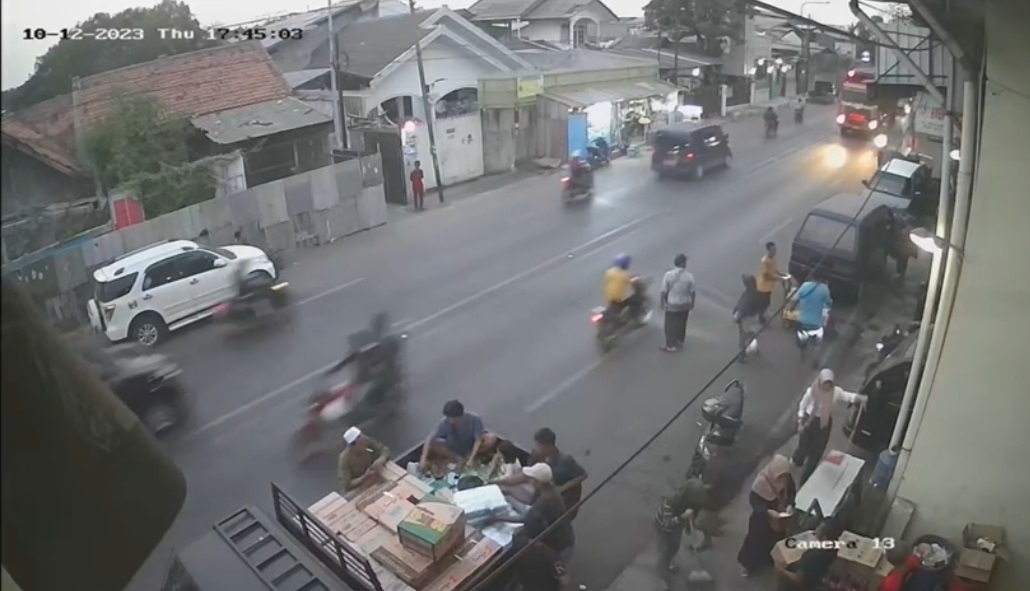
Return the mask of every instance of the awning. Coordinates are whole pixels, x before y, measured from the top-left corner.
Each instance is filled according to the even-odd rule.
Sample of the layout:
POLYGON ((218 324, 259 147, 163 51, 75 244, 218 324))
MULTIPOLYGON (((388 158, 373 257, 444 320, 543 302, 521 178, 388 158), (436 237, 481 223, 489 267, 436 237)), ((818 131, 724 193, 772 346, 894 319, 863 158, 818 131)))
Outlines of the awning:
POLYGON ((645 81, 622 81, 546 89, 542 96, 573 108, 584 108, 594 104, 608 101, 633 100, 669 94, 678 90, 675 86, 656 80, 645 81))

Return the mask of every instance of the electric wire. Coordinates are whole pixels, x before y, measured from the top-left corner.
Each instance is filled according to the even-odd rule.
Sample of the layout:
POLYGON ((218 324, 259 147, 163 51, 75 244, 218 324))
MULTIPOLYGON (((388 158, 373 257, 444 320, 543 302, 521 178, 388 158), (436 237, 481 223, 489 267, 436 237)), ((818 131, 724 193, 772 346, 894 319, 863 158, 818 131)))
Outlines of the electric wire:
MULTIPOLYGON (((783 311, 797 293, 803 282, 798 282, 797 286, 785 297, 785 301, 766 320, 737 353, 727 362, 667 421, 635 451, 577 503, 566 510, 562 517, 552 523, 535 538, 517 551, 494 570, 482 573, 474 579, 468 591, 485 591, 486 586, 511 567, 526 553, 533 544, 539 543, 554 531, 573 510, 577 510, 610 483, 641 455, 691 408, 700 397, 729 371, 744 354, 748 346, 763 333, 777 316, 781 316, 783 311)), ((807 277, 812 278, 821 269, 830 253, 842 240, 865 209, 875 192, 870 189, 858 210, 851 219, 851 223, 842 232, 812 268, 807 277)))

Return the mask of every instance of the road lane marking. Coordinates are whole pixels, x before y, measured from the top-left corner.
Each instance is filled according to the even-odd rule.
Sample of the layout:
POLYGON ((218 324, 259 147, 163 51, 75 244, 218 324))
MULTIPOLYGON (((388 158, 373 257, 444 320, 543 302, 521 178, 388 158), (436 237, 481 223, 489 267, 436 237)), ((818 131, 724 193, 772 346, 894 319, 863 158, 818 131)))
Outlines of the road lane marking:
MULTIPOLYGON (((545 405, 562 394, 602 365, 606 357, 602 356, 591 362, 529 405, 525 409, 527 414, 533 414, 545 405)), ((699 330, 694 327, 688 327, 687 331, 688 337, 693 342, 713 343, 717 341, 707 330, 699 330)), ((704 296, 697 302, 710 305, 721 312, 731 312, 726 306, 717 300, 704 296)))
POLYGON ((547 260, 494 285, 475 293, 436 312, 407 325, 406 329, 410 331, 436 320, 459 309, 520 281, 553 265, 567 259, 576 252, 595 245, 615 235, 637 226, 663 213, 656 212, 646 216, 642 216, 602 234, 561 254, 547 260))
POLYGON ((314 295, 297 302, 293 305, 298 307, 341 291, 364 281, 364 278, 356 278, 314 295))

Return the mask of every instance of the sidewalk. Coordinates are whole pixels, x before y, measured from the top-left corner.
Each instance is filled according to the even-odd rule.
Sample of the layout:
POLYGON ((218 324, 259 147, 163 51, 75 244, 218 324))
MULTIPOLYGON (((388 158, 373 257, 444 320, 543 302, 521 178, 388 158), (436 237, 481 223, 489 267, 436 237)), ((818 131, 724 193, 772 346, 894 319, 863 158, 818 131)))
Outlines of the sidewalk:
MULTIPOLYGON (((684 544, 678 560, 681 570, 679 574, 667 578, 657 571, 658 549, 655 542, 649 543, 647 549, 633 558, 630 563, 605 591, 655 591, 705 589, 720 591, 763 591, 775 588, 775 575, 771 572, 742 579, 736 557, 744 539, 751 510, 748 500, 750 486, 757 474, 775 453, 791 456, 797 444, 794 421, 798 400, 790 406, 770 432, 770 452, 760 457, 732 500, 719 511, 721 525, 711 548, 696 555, 684 544), (706 570, 715 578, 711 584, 690 586, 685 575, 697 567, 706 570)), ((918 285, 930 264, 924 257, 911 262, 906 282, 885 286, 885 290, 873 296, 874 315, 863 324, 864 331, 853 347, 844 352, 850 353, 848 367, 837 364, 840 383, 845 389, 858 390, 863 380, 865 367, 875 356, 875 344, 881 335, 896 323, 908 320, 911 316, 918 292, 918 285)), ((841 450, 868 461, 859 479, 863 483, 858 520, 863 523, 875 511, 879 498, 865 483, 876 459, 852 446, 840 427, 848 414, 846 407, 838 406, 834 413, 834 428, 826 450, 841 450)))

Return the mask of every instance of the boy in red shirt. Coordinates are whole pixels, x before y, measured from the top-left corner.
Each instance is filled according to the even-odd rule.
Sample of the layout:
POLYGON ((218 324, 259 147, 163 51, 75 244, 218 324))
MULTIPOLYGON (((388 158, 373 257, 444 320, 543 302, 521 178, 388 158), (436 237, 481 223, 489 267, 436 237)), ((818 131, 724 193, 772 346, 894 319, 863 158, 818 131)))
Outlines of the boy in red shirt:
POLYGON ((414 201, 414 209, 419 210, 424 209, 424 173, 420 166, 420 161, 414 161, 414 169, 410 174, 410 179, 414 201))

